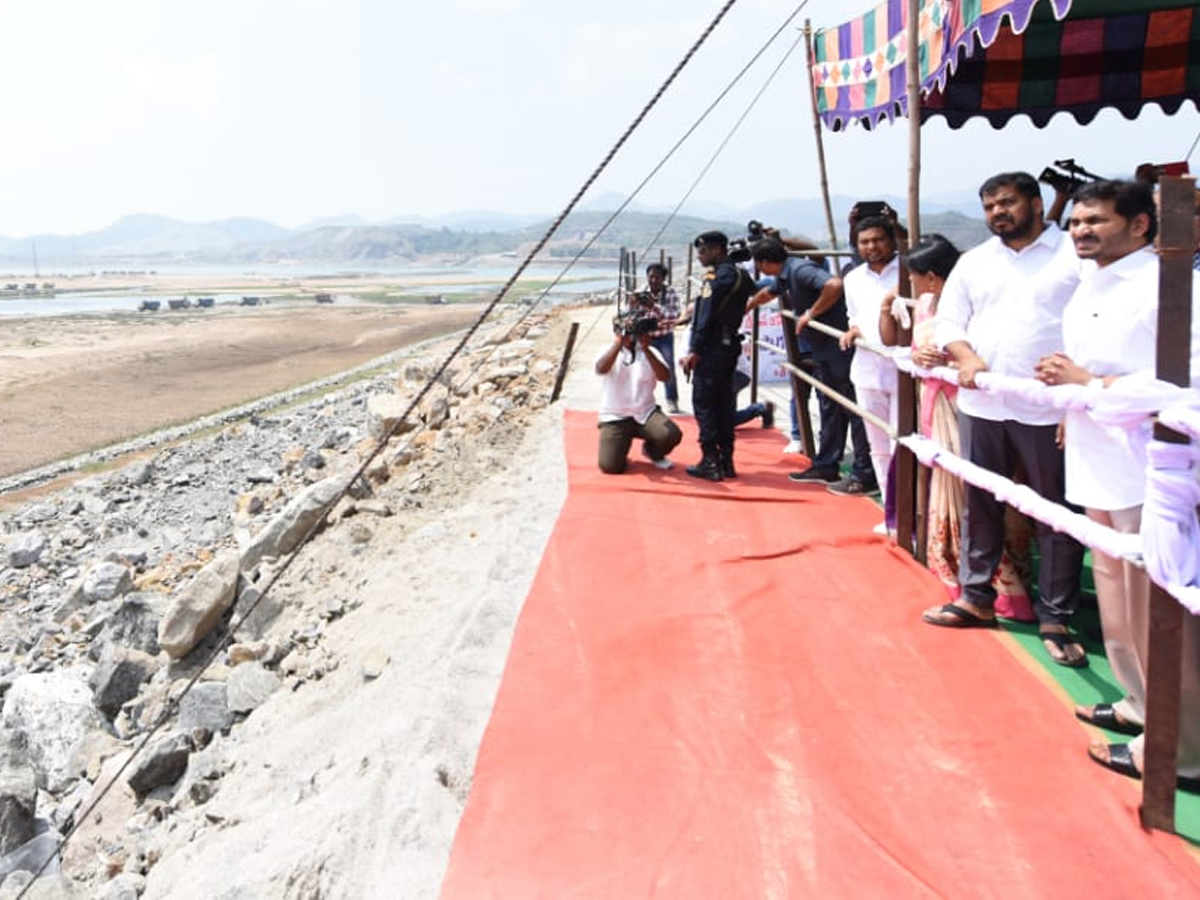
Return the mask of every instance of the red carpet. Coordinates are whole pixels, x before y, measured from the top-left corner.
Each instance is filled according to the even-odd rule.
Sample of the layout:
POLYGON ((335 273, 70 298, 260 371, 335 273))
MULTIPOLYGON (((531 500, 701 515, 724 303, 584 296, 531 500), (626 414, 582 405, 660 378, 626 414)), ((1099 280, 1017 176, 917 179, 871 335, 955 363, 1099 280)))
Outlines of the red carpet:
MULTIPOLYGON (((870 530, 882 513, 869 501, 787 483, 778 433, 739 429, 738 480, 713 485, 651 467, 639 456, 624 477, 597 472, 595 413, 567 413, 570 492, 521 617, 442 889, 445 900, 486 898, 1200 897, 1200 869, 1178 838, 1142 832, 1137 823, 1138 786, 1087 761, 1085 733, 1062 700, 991 632, 952 632, 921 624, 919 610, 942 599, 942 588, 919 566, 870 530)), ((683 462, 697 457, 693 427, 676 455, 683 462)))

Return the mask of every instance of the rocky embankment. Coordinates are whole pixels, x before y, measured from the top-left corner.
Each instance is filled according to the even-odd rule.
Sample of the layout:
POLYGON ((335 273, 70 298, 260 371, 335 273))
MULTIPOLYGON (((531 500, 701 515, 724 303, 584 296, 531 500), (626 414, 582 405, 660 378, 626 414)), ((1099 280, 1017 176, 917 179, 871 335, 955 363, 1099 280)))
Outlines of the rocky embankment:
POLYGON ((205 812, 221 791, 234 746, 260 706, 278 692, 295 692, 352 663, 363 680, 377 678, 388 662, 386 654, 367 652, 352 661, 326 648, 329 625, 359 614, 355 592, 346 588, 343 559, 387 551, 375 536, 386 520, 393 531, 426 526, 518 444, 524 420, 548 402, 562 350, 565 323, 542 317, 483 336, 455 360, 381 452, 370 456, 448 353, 448 343, 318 400, 257 414, 207 435, 168 446, 7 510, 0 522, 0 896, 134 898, 146 890, 147 876, 188 830, 221 829, 222 816, 205 812), (292 556, 311 531, 313 544, 292 556), (30 873, 45 866, 45 873, 32 885, 30 873))

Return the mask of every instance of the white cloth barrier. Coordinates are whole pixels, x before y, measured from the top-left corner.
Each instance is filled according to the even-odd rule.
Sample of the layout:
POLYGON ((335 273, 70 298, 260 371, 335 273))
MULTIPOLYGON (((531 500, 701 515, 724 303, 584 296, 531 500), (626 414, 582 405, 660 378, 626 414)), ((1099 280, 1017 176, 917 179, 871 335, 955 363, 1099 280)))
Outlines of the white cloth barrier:
MULTIPOLYGON (((1085 385, 1048 386, 1038 380, 981 372, 976 377, 977 389, 1015 396, 1061 410, 1083 410, 1112 431, 1114 439, 1127 441, 1136 454, 1147 461, 1147 489, 1139 535, 1121 534, 1045 499, 1032 490, 956 457, 935 443, 916 434, 898 437, 926 466, 938 466, 1059 531, 1110 556, 1143 561, 1150 577, 1193 614, 1200 615, 1200 522, 1197 518, 1200 490, 1195 474, 1200 468, 1200 392, 1141 375, 1124 376, 1105 389, 1097 379, 1085 385), (1192 444, 1174 444, 1152 440, 1152 420, 1156 415, 1161 424, 1191 438, 1192 444)), ((956 384, 959 372, 951 367, 924 368, 913 364, 909 347, 883 347, 859 340, 857 347, 892 359, 898 368, 920 378, 933 378, 956 384)))
POLYGON ((1122 534, 1044 498, 1028 486, 1017 484, 1009 479, 954 455, 932 440, 916 434, 898 438, 898 442, 909 448, 924 465, 939 467, 973 486, 990 492, 998 499, 1050 526, 1056 531, 1068 534, 1081 542, 1113 557, 1137 559, 1141 554, 1142 543, 1138 535, 1122 534))
MULTIPOLYGON (((979 389, 1016 396, 1059 409, 1083 410, 1112 431, 1115 439, 1126 441, 1147 467, 1147 487, 1139 536, 1141 555, 1149 576, 1193 614, 1200 614, 1200 523, 1197 519, 1200 491, 1196 478, 1200 458, 1200 393, 1139 374, 1119 378, 1106 389, 1096 380, 1086 385, 1048 386, 1036 380, 983 372, 975 377, 979 389), (1152 439, 1152 419, 1156 414, 1160 423, 1193 439, 1191 444, 1166 443, 1152 439)), ((1089 529, 1061 528, 1049 517, 1018 507, 1044 522, 1109 555, 1133 556, 1128 550, 1115 555, 1108 547, 1118 548, 1126 537, 1088 522, 1089 529)), ((930 377, 956 383, 957 370, 947 367, 924 369, 913 364, 908 350, 898 348, 890 354, 898 367, 919 377, 930 377)), ((986 490, 992 488, 964 475, 963 479, 986 490)))

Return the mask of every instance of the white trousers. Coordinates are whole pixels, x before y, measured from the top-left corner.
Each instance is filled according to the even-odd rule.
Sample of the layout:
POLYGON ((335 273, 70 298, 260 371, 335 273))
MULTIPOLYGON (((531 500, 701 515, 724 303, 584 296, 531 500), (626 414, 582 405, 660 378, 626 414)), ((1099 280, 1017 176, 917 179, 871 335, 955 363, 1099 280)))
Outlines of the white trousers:
MULTIPOLYGON (((894 452, 895 444, 888 432, 864 417, 864 423, 870 449, 873 467, 882 497, 887 497, 887 482, 891 458, 894 452)), ((863 409, 886 422, 894 429, 898 418, 898 396, 895 389, 865 388, 856 386, 856 394, 859 404, 863 409)))

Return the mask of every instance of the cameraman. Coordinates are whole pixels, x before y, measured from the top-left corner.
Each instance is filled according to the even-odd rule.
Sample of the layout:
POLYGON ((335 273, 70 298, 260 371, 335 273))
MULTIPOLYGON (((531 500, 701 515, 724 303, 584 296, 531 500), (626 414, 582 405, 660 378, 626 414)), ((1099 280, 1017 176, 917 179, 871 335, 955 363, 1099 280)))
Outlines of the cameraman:
POLYGON ((621 474, 626 470, 628 453, 634 437, 643 439, 643 452, 658 469, 666 470, 673 466, 667 456, 682 440, 682 431, 656 404, 654 393, 657 382, 667 382, 671 374, 659 353, 650 344, 659 321, 651 314, 634 310, 614 318, 614 340, 595 362, 595 371, 601 378, 601 392, 599 406, 599 467, 605 474, 621 474))

